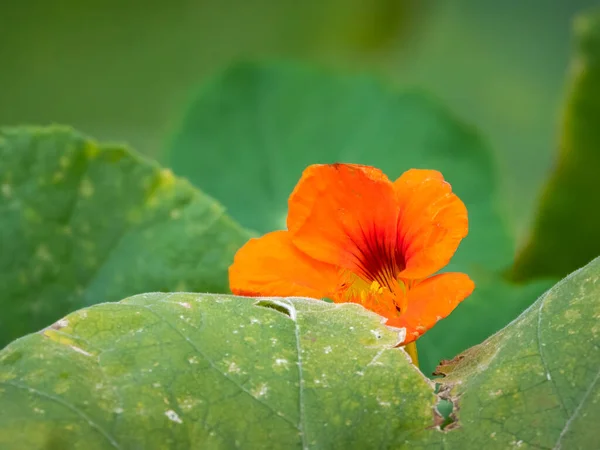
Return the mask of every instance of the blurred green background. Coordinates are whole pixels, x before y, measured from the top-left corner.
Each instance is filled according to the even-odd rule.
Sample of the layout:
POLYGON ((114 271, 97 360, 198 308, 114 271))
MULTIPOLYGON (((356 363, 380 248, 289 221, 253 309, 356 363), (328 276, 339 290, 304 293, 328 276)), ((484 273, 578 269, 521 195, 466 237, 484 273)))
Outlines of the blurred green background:
POLYGON ((416 85, 434 93, 462 119, 472 124, 491 142, 501 175, 504 206, 518 241, 523 241, 540 186, 551 167, 556 151, 560 103, 563 99, 571 45, 571 23, 575 14, 597 3, 589 0, 558 1, 536 0, 525 1, 463 0, 451 2, 384 0, 308 0, 301 3, 281 0, 175 0, 170 2, 43 0, 8 0, 0 3, 0 125, 66 123, 99 139, 127 142, 142 152, 161 160, 167 139, 179 123, 190 96, 205 79, 237 59, 291 58, 301 59, 331 67, 375 72, 399 85, 416 85))

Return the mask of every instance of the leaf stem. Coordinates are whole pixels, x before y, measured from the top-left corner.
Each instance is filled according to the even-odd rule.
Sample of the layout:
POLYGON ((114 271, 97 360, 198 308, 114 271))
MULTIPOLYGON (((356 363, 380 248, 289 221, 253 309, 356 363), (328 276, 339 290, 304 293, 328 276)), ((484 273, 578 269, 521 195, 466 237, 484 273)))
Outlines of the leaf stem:
POLYGON ((419 368, 418 357, 417 347, 415 341, 412 342, 404 346, 405 351, 409 354, 414 365, 418 368, 419 368))

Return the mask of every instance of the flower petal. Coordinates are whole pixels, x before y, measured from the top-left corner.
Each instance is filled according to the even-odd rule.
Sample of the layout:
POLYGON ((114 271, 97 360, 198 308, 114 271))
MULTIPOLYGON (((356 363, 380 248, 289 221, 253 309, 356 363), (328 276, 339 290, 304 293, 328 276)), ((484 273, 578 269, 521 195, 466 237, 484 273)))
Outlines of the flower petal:
POLYGON ((454 254, 461 240, 468 234, 468 217, 465 205, 452 191, 451 187, 439 172, 432 170, 411 169, 403 174, 394 184, 400 210, 398 221, 398 242, 399 250, 404 257, 405 267, 398 277, 408 279, 423 279, 444 267, 454 254))
POLYGON ((289 199, 289 208, 287 224, 294 245, 311 257, 352 271, 366 279, 373 280, 379 272, 388 270, 396 257, 396 243, 398 210, 392 183, 380 170, 366 166, 343 164, 309 166, 304 172, 301 179, 289 199))
POLYGON ((473 282, 466 274, 458 273, 443 273, 427 279, 412 287, 408 292, 408 307, 405 313, 389 319, 385 324, 393 327, 406 328, 406 338, 403 344, 412 342, 431 328, 440 320, 448 316, 462 300, 471 294, 475 286, 473 282))
POLYGON ((252 239, 248 242, 236 253, 233 264, 229 268, 230 289, 235 295, 254 296, 297 296, 319 298, 327 297, 334 291, 337 281, 337 271, 335 267, 312 259, 298 250, 291 242, 289 233, 285 231, 275 231, 260 238, 252 239))

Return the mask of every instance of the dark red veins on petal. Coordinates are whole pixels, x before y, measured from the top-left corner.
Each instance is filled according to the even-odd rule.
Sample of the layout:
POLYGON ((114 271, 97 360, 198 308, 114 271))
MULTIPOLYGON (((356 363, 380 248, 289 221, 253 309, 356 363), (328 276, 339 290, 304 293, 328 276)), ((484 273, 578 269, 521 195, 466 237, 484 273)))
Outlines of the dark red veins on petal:
POLYGON ((352 234, 348 234, 358 253, 352 253, 356 260, 357 268, 356 273, 364 279, 370 281, 376 281, 382 286, 388 287, 392 291, 392 282, 396 280, 396 276, 405 266, 405 262, 402 253, 398 250, 395 239, 391 239, 385 235, 385 230, 374 226, 365 229, 361 227, 359 231, 359 235, 353 238, 352 234))

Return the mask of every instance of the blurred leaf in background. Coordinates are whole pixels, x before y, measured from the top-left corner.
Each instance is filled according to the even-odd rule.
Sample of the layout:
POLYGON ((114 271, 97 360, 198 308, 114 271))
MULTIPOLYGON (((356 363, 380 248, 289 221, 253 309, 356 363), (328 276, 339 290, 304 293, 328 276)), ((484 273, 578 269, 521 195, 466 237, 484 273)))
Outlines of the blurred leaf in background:
POLYGON ((67 313, 98 302, 117 301, 124 296, 142 292, 163 291, 228 292, 228 268, 235 252, 250 236, 225 215, 221 206, 195 189, 186 181, 175 178, 170 170, 163 169, 120 146, 101 145, 67 128, 51 127, 47 128, 0 128, 0 325, 0 347, 14 339, 47 326, 67 313))
POLYGON ((598 2, 594 0, 574 0, 569 2, 472 0, 441 2, 406 0, 310 0, 300 3, 275 0, 205 0, 152 3, 106 1, 46 0, 7 0, 0 3, 0 86, 0 124, 44 123, 67 123, 101 139, 124 141, 152 156, 159 156, 164 137, 178 116, 190 92, 208 75, 237 59, 252 59, 277 56, 299 58, 337 68, 369 69, 401 83, 421 86, 437 95, 465 120, 476 125, 488 139, 501 168, 501 184, 516 235, 520 239, 532 215, 535 196, 550 167, 554 151, 556 111, 561 97, 570 44, 570 22, 575 12, 598 2))
POLYGON ((540 203, 530 239, 518 257, 513 268, 513 277, 519 281, 542 277, 562 277, 585 264, 600 254, 600 209, 597 205, 600 195, 600 11, 590 15, 582 15, 577 22, 578 48, 572 64, 572 78, 563 119, 559 158, 554 171, 546 186, 540 203))
POLYGON ((532 1, 459 0, 451 2, 438 2, 427 10, 427 18, 414 36, 410 36, 397 53, 403 57, 389 57, 381 64, 403 84, 416 84, 435 94, 458 115, 475 126, 490 143, 500 170, 503 199, 517 243, 521 245, 534 215, 534 209, 540 186, 546 179, 556 152, 557 126, 571 49, 573 19, 581 10, 598 4, 597 0, 575 0, 562 2, 532 1))
POLYGON ((428 96, 416 91, 393 92, 376 80, 366 76, 342 76, 291 64, 241 64, 231 68, 208 84, 192 104, 179 132, 175 134, 167 162, 177 175, 184 176, 225 205, 232 216, 244 226, 262 232, 285 228, 288 198, 304 169, 310 164, 342 162, 367 164, 380 168, 393 180, 410 168, 439 169, 469 210, 469 234, 446 270, 468 273, 474 280, 478 289, 454 313, 419 340, 424 370, 433 369, 440 359, 447 358, 479 342, 510 321, 540 293, 547 283, 521 288, 506 283, 496 274, 512 263, 514 244, 498 208, 496 175, 489 149, 472 129, 460 122, 428 96))

